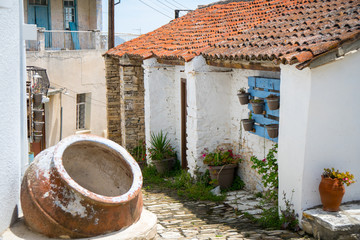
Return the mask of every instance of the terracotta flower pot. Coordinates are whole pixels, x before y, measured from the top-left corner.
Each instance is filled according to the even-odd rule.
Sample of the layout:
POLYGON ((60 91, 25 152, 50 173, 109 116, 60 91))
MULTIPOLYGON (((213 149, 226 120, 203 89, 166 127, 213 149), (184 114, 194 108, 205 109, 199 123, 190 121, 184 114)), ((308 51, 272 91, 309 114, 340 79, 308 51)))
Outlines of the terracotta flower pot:
POLYGON ((339 211, 339 208, 341 204, 342 199, 345 193, 345 189, 344 185, 340 183, 341 182, 337 179, 327 178, 322 177, 321 181, 319 185, 319 189, 322 205, 323 203, 323 210, 326 211, 334 212, 339 211))
POLYGON ((153 162, 158 172, 158 173, 163 174, 167 172, 171 171, 175 164, 175 158, 168 158, 170 159, 154 160, 153 161, 153 162))
POLYGON ((254 121, 255 123, 254 119, 242 119, 243 126, 245 131, 250 131, 253 129, 254 121))
POLYGON ((278 126, 279 128, 278 124, 268 124, 270 125, 266 125, 265 127, 270 138, 277 138, 278 136, 278 126))
POLYGON ((264 103, 264 102, 257 103, 251 102, 251 103, 253 110, 254 114, 261 114, 263 113, 264 103))
POLYGON ((247 93, 238 93, 237 95, 239 99, 241 105, 245 105, 249 103, 249 95, 251 94, 247 93))
POLYGON ((279 108, 279 98, 266 98, 268 106, 270 110, 275 110, 279 108))
POLYGON ((64 139, 55 146, 47 149, 38 154, 25 173, 21 188, 21 204, 26 224, 33 230, 53 238, 86 238, 119 230, 131 225, 139 219, 142 211, 143 204, 141 191, 142 183, 142 175, 139 166, 127 151, 117 144, 107 139, 91 135, 74 135, 64 139))
POLYGON ((212 180, 215 180, 216 185, 219 185, 221 189, 225 189, 229 188, 232 184, 234 178, 235 170, 236 166, 237 168, 237 164, 227 164, 229 165, 217 166, 208 166, 209 172, 210 172, 210 176, 212 180))

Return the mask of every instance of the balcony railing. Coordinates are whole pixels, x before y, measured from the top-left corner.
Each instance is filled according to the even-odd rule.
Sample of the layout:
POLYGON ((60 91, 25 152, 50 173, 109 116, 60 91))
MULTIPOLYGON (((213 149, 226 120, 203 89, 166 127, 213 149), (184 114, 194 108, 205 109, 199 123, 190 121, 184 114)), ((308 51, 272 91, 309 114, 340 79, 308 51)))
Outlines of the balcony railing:
MULTIPOLYGON (((37 40, 30 40, 26 41, 26 47, 27 51, 33 51, 56 50, 71 50, 94 49, 107 49, 107 33, 96 30, 82 31, 53 30, 46 30, 43 28, 38 28, 37 36, 37 40)), ((130 40, 139 36, 138 34, 122 33, 115 33, 115 45, 117 45, 129 40, 130 40)))

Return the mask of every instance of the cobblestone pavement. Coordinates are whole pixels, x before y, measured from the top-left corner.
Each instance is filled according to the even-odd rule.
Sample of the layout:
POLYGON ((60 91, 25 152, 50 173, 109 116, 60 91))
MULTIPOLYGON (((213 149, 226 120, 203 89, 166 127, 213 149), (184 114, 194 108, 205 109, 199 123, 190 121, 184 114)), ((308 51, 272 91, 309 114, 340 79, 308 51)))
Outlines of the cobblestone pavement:
POLYGON ((228 239, 250 240, 251 239, 265 239, 269 240, 288 239, 294 240, 307 239, 313 239, 306 235, 302 232, 298 233, 282 230, 266 230, 255 224, 242 213, 247 212, 257 217, 261 211, 257 208, 260 200, 245 191, 232 192, 228 194, 227 200, 223 203, 217 203, 205 201, 187 201, 180 199, 172 190, 143 190, 144 202, 144 207, 158 216, 158 229, 157 239, 215 239, 219 240, 228 239))

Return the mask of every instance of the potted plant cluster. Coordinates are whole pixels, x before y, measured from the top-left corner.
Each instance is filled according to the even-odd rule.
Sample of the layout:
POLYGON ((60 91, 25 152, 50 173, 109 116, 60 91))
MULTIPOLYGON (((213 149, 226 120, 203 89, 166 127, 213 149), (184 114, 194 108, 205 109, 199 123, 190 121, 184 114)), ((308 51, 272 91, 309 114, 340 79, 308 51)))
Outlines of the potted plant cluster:
POLYGON ((239 99, 241 105, 245 105, 249 103, 249 93, 246 92, 245 88, 241 88, 240 91, 239 89, 237 95, 239 99))
POLYGON ((274 94, 270 94, 270 95, 266 97, 267 103, 270 110, 275 110, 279 108, 279 96, 278 96, 274 94))
POLYGON ((345 193, 345 189, 344 185, 346 184, 348 186, 353 183, 355 183, 353 174, 351 174, 348 172, 339 172, 339 170, 334 171, 334 168, 328 169, 330 168, 325 168, 323 173, 321 177, 321 181, 319 185, 319 189, 322 205, 323 203, 323 210, 333 212, 339 211, 339 209, 343 196, 345 193))
POLYGON ((176 159, 176 153, 170 143, 170 141, 167 137, 167 132, 165 135, 162 130, 158 134, 152 133, 151 132, 150 148, 148 148, 150 158, 154 164, 157 170, 160 174, 163 174, 169 171, 174 167, 176 159))
POLYGON ((260 99, 254 99, 250 100, 250 102, 252 106, 254 114, 261 114, 263 113, 264 105, 264 100, 260 99))
POLYGON ((250 111, 249 116, 249 118, 247 119, 242 119, 243 126, 245 131, 251 131, 253 128, 254 122, 255 122, 253 118, 252 120, 252 114, 250 111))
POLYGON ((241 163, 241 158, 237 155, 235 155, 231 149, 226 149, 218 147, 211 153, 206 147, 204 150, 201 154, 202 154, 203 163, 208 165, 209 170, 211 179, 216 185, 220 185, 221 189, 225 189, 230 187, 233 181, 234 177, 235 169, 240 161, 241 163))
POLYGON ((138 142, 138 145, 131 149, 130 153, 137 162, 141 169, 143 169, 146 165, 146 146, 145 141, 142 141, 142 140, 138 142))

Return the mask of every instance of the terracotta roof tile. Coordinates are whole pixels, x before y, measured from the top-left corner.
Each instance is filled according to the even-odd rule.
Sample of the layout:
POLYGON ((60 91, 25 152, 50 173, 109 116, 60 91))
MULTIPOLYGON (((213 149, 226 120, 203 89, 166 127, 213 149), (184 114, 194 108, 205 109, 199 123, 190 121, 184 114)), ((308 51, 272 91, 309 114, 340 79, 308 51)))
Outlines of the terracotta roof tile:
POLYGON ((321 54, 341 46, 344 42, 358 40, 360 36, 360 0, 254 0, 252 1, 237 1, 224 4, 217 4, 195 10, 180 18, 176 19, 154 31, 143 35, 109 50, 106 54, 122 56, 126 54, 141 57, 145 59, 154 56, 160 58, 176 58, 189 61, 199 54, 211 58, 227 58, 245 60, 268 60, 290 64, 306 62, 321 54))

